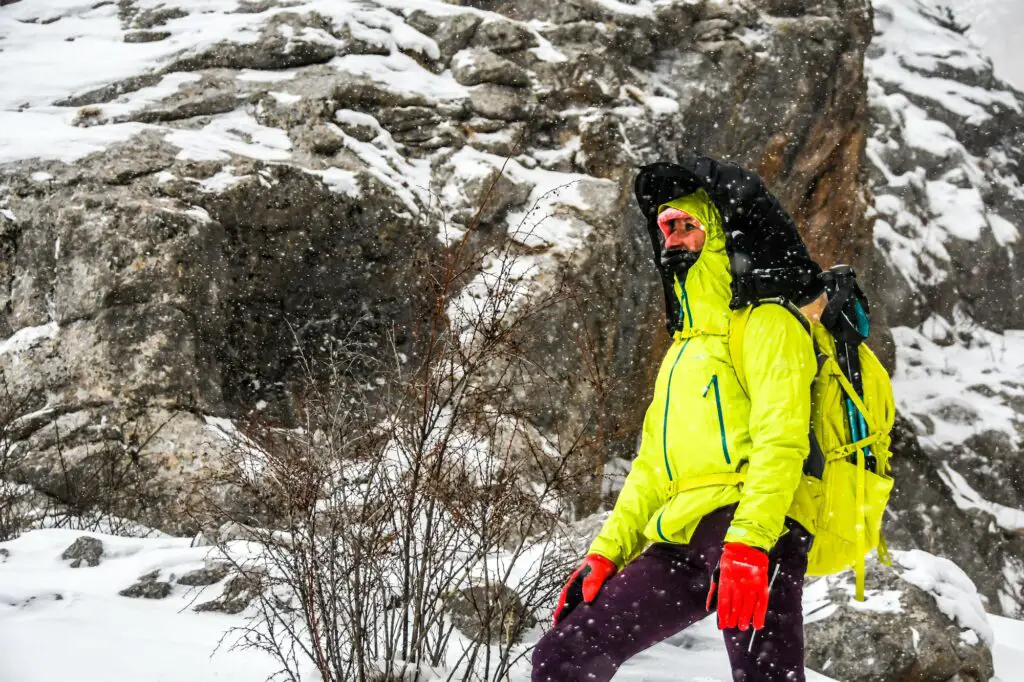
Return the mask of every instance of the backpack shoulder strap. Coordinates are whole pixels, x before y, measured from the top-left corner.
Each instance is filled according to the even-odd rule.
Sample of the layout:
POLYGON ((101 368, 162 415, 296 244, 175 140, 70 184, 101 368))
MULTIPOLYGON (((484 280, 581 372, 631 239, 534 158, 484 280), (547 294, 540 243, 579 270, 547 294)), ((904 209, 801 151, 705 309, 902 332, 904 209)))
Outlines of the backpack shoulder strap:
POLYGON ((814 335, 810 323, 800 310, 791 302, 786 299, 774 298, 763 299, 738 311, 734 311, 730 324, 728 344, 732 364, 742 390, 749 397, 744 366, 742 360, 745 331, 751 315, 756 307, 763 304, 774 304, 779 305, 789 311, 801 324, 810 336, 817 364, 817 371, 821 370, 827 357, 821 350, 814 335))
POLYGON ((750 305, 733 313, 730 325, 728 343, 730 356, 739 384, 745 395, 749 397, 744 366, 742 361, 743 353, 743 343, 746 327, 755 305, 750 305))

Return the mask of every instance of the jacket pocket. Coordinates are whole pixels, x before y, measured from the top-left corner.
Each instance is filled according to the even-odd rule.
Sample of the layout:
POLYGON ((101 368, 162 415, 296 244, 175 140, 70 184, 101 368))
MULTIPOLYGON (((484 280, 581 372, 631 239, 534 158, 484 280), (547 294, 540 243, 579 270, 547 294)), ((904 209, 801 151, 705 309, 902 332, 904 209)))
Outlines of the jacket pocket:
POLYGON ((727 434, 724 419, 723 409, 718 375, 714 374, 704 390, 703 397, 708 398, 709 392, 713 391, 722 450, 724 458, 726 463, 731 465, 731 460, 729 452, 727 434))

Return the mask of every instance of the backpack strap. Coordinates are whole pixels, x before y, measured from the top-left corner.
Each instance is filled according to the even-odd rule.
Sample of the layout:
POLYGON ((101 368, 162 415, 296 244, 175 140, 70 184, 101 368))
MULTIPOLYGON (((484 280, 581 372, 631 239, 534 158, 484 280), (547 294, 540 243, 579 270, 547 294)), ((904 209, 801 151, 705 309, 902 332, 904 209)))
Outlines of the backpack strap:
MULTIPOLYGON (((810 336, 817 364, 815 376, 822 370, 828 357, 820 348, 814 335, 810 323, 800 310, 790 300, 779 298, 761 300, 739 311, 735 312, 731 321, 728 341, 730 356, 739 384, 745 395, 749 398, 744 365, 742 359, 746 326, 755 307, 765 303, 777 304, 787 309, 801 324, 810 336)), ((826 459, 812 427, 809 431, 809 454, 804 463, 803 474, 821 479, 823 475, 826 459)))

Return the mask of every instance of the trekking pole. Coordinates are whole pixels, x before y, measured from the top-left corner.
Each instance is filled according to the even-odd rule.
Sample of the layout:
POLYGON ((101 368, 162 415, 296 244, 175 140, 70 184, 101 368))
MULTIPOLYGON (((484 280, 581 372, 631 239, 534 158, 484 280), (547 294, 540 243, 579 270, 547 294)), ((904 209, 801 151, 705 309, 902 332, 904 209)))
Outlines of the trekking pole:
MULTIPOLYGON (((769 584, 769 598, 776 579, 778 575, 780 568, 780 564, 776 564, 772 577, 769 584)), ((758 631, 756 628, 752 634, 750 642, 748 646, 748 653, 752 652, 753 645, 758 631)))

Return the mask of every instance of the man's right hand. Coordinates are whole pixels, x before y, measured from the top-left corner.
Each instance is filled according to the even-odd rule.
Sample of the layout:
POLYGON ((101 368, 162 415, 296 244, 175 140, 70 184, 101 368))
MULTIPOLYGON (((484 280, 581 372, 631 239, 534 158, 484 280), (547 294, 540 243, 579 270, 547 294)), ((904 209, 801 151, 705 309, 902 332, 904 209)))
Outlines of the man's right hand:
POLYGON ((554 614, 554 624, 556 625, 581 603, 590 604, 595 600, 603 584, 615 573, 617 569, 614 563, 603 556, 592 554, 586 557, 582 563, 572 574, 561 592, 559 602, 554 614))

